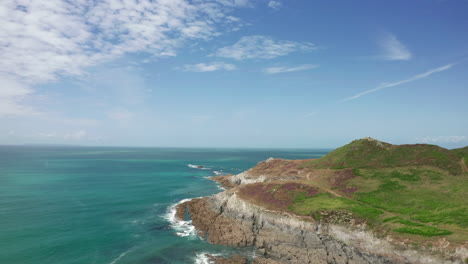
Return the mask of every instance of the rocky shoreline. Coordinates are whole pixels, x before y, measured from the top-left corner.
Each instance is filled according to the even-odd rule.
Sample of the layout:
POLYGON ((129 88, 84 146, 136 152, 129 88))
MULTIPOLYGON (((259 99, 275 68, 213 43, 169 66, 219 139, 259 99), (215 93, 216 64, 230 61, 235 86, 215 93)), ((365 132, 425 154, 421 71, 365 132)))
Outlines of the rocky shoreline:
MULTIPOLYGON (((430 249, 415 248, 410 245, 394 242, 390 236, 380 237, 368 229, 366 225, 353 223, 345 225, 314 220, 310 217, 302 217, 282 211, 270 210, 243 200, 236 193, 237 187, 241 185, 272 180, 268 175, 250 175, 248 171, 237 175, 220 176, 212 178, 222 185, 226 190, 210 197, 198 198, 182 203, 176 209, 176 218, 183 220, 186 214, 189 214, 193 224, 197 230, 199 236, 211 243, 237 247, 256 247, 256 256, 251 263, 260 264, 264 263, 279 264, 333 263, 342 264, 381 263, 450 264, 454 263, 462 264, 467 253, 466 248, 462 248, 458 251, 448 251, 444 255, 443 244, 438 250, 437 245, 430 249)), ((217 263, 233 264, 242 263, 249 263, 247 259, 236 255, 230 259, 219 257, 211 256, 210 261, 217 263)))

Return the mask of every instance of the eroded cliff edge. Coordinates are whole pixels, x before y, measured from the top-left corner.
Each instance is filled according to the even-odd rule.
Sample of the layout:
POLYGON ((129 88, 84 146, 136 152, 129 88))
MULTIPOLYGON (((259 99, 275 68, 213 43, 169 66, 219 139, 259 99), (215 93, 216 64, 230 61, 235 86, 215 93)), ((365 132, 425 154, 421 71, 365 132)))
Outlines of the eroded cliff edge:
MULTIPOLYGON (((257 249, 255 263, 401 263, 464 263, 468 255, 467 242, 462 240, 453 242, 435 233, 436 237, 419 240, 403 239, 395 233, 379 231, 370 223, 341 210, 321 211, 322 217, 316 215, 292 213, 282 204, 283 200, 270 200, 276 198, 268 197, 263 201, 254 195, 248 197, 244 193, 261 191, 275 192, 284 199, 281 188, 285 186, 288 191, 298 187, 303 193, 313 196, 321 192, 342 199, 352 199, 357 187, 347 185, 347 180, 357 177, 346 170, 334 170, 317 168, 309 169, 303 165, 311 161, 294 161, 270 159, 239 175, 214 177, 226 190, 210 197, 193 199, 178 206, 178 215, 181 219, 188 212, 200 236, 211 243, 238 247, 253 246, 257 249), (307 187, 311 181, 314 187, 307 187), (273 206, 267 202, 272 202, 273 206)), ((404 225, 426 228, 423 224, 401 214, 390 214, 384 211, 380 217, 381 221, 386 216, 392 228, 404 225)), ((434 232, 432 223, 428 223, 429 231, 434 232)), ((243 263, 241 262, 222 262, 224 263, 243 263)))
POLYGON ((246 202, 238 198, 234 191, 228 190, 210 197, 194 199, 180 205, 180 208, 188 208, 193 224, 204 238, 211 243, 232 246, 256 246, 258 257, 270 260, 266 263, 281 263, 302 264, 309 263, 313 264, 328 263, 346 264, 377 263, 463 263, 461 251, 459 256, 444 256, 408 248, 402 245, 393 245, 390 241, 375 236, 364 228, 357 226, 351 227, 329 224, 325 224, 309 219, 301 219, 296 216, 284 213, 271 211, 246 202))

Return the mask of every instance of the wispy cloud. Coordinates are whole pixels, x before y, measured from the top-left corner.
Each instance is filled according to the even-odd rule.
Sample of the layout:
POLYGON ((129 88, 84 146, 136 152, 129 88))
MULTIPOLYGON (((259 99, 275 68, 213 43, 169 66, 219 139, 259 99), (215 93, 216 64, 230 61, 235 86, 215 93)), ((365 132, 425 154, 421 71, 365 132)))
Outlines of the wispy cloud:
POLYGON ((269 1, 268 3, 268 7, 272 8, 273 9, 279 9, 282 5, 282 3, 278 1, 269 1))
POLYGON ((449 64, 435 69, 430 70, 421 74, 416 75, 410 78, 396 82, 390 83, 383 83, 377 87, 372 89, 367 90, 350 97, 344 99, 339 102, 344 102, 356 99, 364 95, 368 94, 387 88, 397 86, 414 81, 425 78, 435 73, 445 71, 453 67, 456 64, 449 64))
POLYGON ((398 60, 407 60, 411 59, 412 55, 410 51, 400 42, 394 34, 388 33, 386 33, 381 36, 379 40, 379 44, 383 52, 383 53, 380 57, 385 60, 389 60, 393 61, 398 60))
POLYGON ((263 69, 263 72, 267 74, 274 74, 292 72, 301 71, 313 69, 319 67, 318 65, 308 64, 304 64, 306 65, 301 65, 293 67, 280 67, 282 66, 276 67, 270 67, 263 69))
POLYGON ((229 58, 237 60, 254 59, 270 59, 287 55, 294 52, 303 51, 309 51, 318 49, 317 45, 307 42, 297 42, 282 40, 275 40, 271 37, 258 35, 254 35, 250 36, 243 36, 238 42, 231 46, 224 47, 217 50, 213 55, 219 57, 229 58))
POLYGON ((232 71, 236 69, 235 65, 222 62, 215 62, 211 63, 203 63, 188 65, 184 65, 183 67, 177 68, 175 69, 179 70, 191 72, 210 72, 217 71, 221 70, 232 71))
MULTIPOLYGON (((252 7, 253 5, 253 3, 249 0, 216 0, 216 2, 218 2, 224 5, 234 7, 252 7)), ((207 0, 206 2, 208 2, 207 0)))
POLYGON ((468 142, 468 137, 466 136, 426 136, 424 137, 420 137, 416 138, 416 141, 420 143, 455 143, 468 142))
POLYGON ((178 49, 189 41, 212 38, 220 35, 222 30, 236 29, 241 22, 223 18, 236 7, 247 7, 252 5, 249 0, 200 0, 196 1, 178 0, 147 0, 122 2, 113 0, 91 1, 73 1, 63 0, 29 1, 4 0, 0 2, 0 51, 2 55, 0 62, 0 115, 27 113, 29 108, 20 101, 34 92, 30 87, 35 84, 49 82, 64 76, 81 76, 86 68, 118 57, 128 53, 145 52, 157 57, 175 56, 178 49))
POLYGON ((55 139, 72 140, 81 140, 87 137, 88 136, 88 132, 84 130, 77 130, 79 131, 74 131, 65 133, 45 132, 40 133, 37 135, 41 138, 55 139))

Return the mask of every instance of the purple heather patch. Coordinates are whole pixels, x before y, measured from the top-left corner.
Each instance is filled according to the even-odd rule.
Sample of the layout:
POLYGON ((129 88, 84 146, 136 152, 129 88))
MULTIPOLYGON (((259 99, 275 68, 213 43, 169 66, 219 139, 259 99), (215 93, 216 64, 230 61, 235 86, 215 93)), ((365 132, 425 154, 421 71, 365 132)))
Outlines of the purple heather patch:
POLYGON ((249 197, 253 198, 258 201, 275 207, 276 208, 281 208, 285 209, 292 203, 297 195, 304 192, 308 196, 313 196, 319 193, 317 189, 311 186, 303 184, 297 183, 274 184, 274 183, 261 184, 257 183, 244 186, 240 189, 240 195, 245 197, 249 197))
POLYGON ((347 169, 335 172, 335 177, 331 178, 332 183, 331 187, 339 189, 344 193, 351 194, 357 191, 359 189, 356 187, 351 187, 347 186, 349 180, 350 180, 356 177, 353 173, 351 169, 347 169))

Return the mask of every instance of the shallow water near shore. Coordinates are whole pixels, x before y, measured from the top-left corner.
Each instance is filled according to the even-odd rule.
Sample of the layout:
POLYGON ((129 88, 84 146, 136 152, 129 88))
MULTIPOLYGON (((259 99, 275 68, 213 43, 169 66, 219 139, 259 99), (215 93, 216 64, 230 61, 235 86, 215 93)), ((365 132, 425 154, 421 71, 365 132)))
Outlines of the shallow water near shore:
POLYGON ((221 173, 239 173, 270 157, 293 159, 318 158, 330 150, 320 150, 216 149, 75 147, 12 146, 0 146, 0 263, 19 264, 55 263, 60 264, 96 264, 197 263, 203 263, 202 254, 228 254, 234 251, 247 255, 252 253, 253 249, 236 249, 211 245, 197 237, 189 222, 184 223, 173 221, 171 207, 183 199, 212 195, 220 191, 219 186, 205 177, 221 173))

